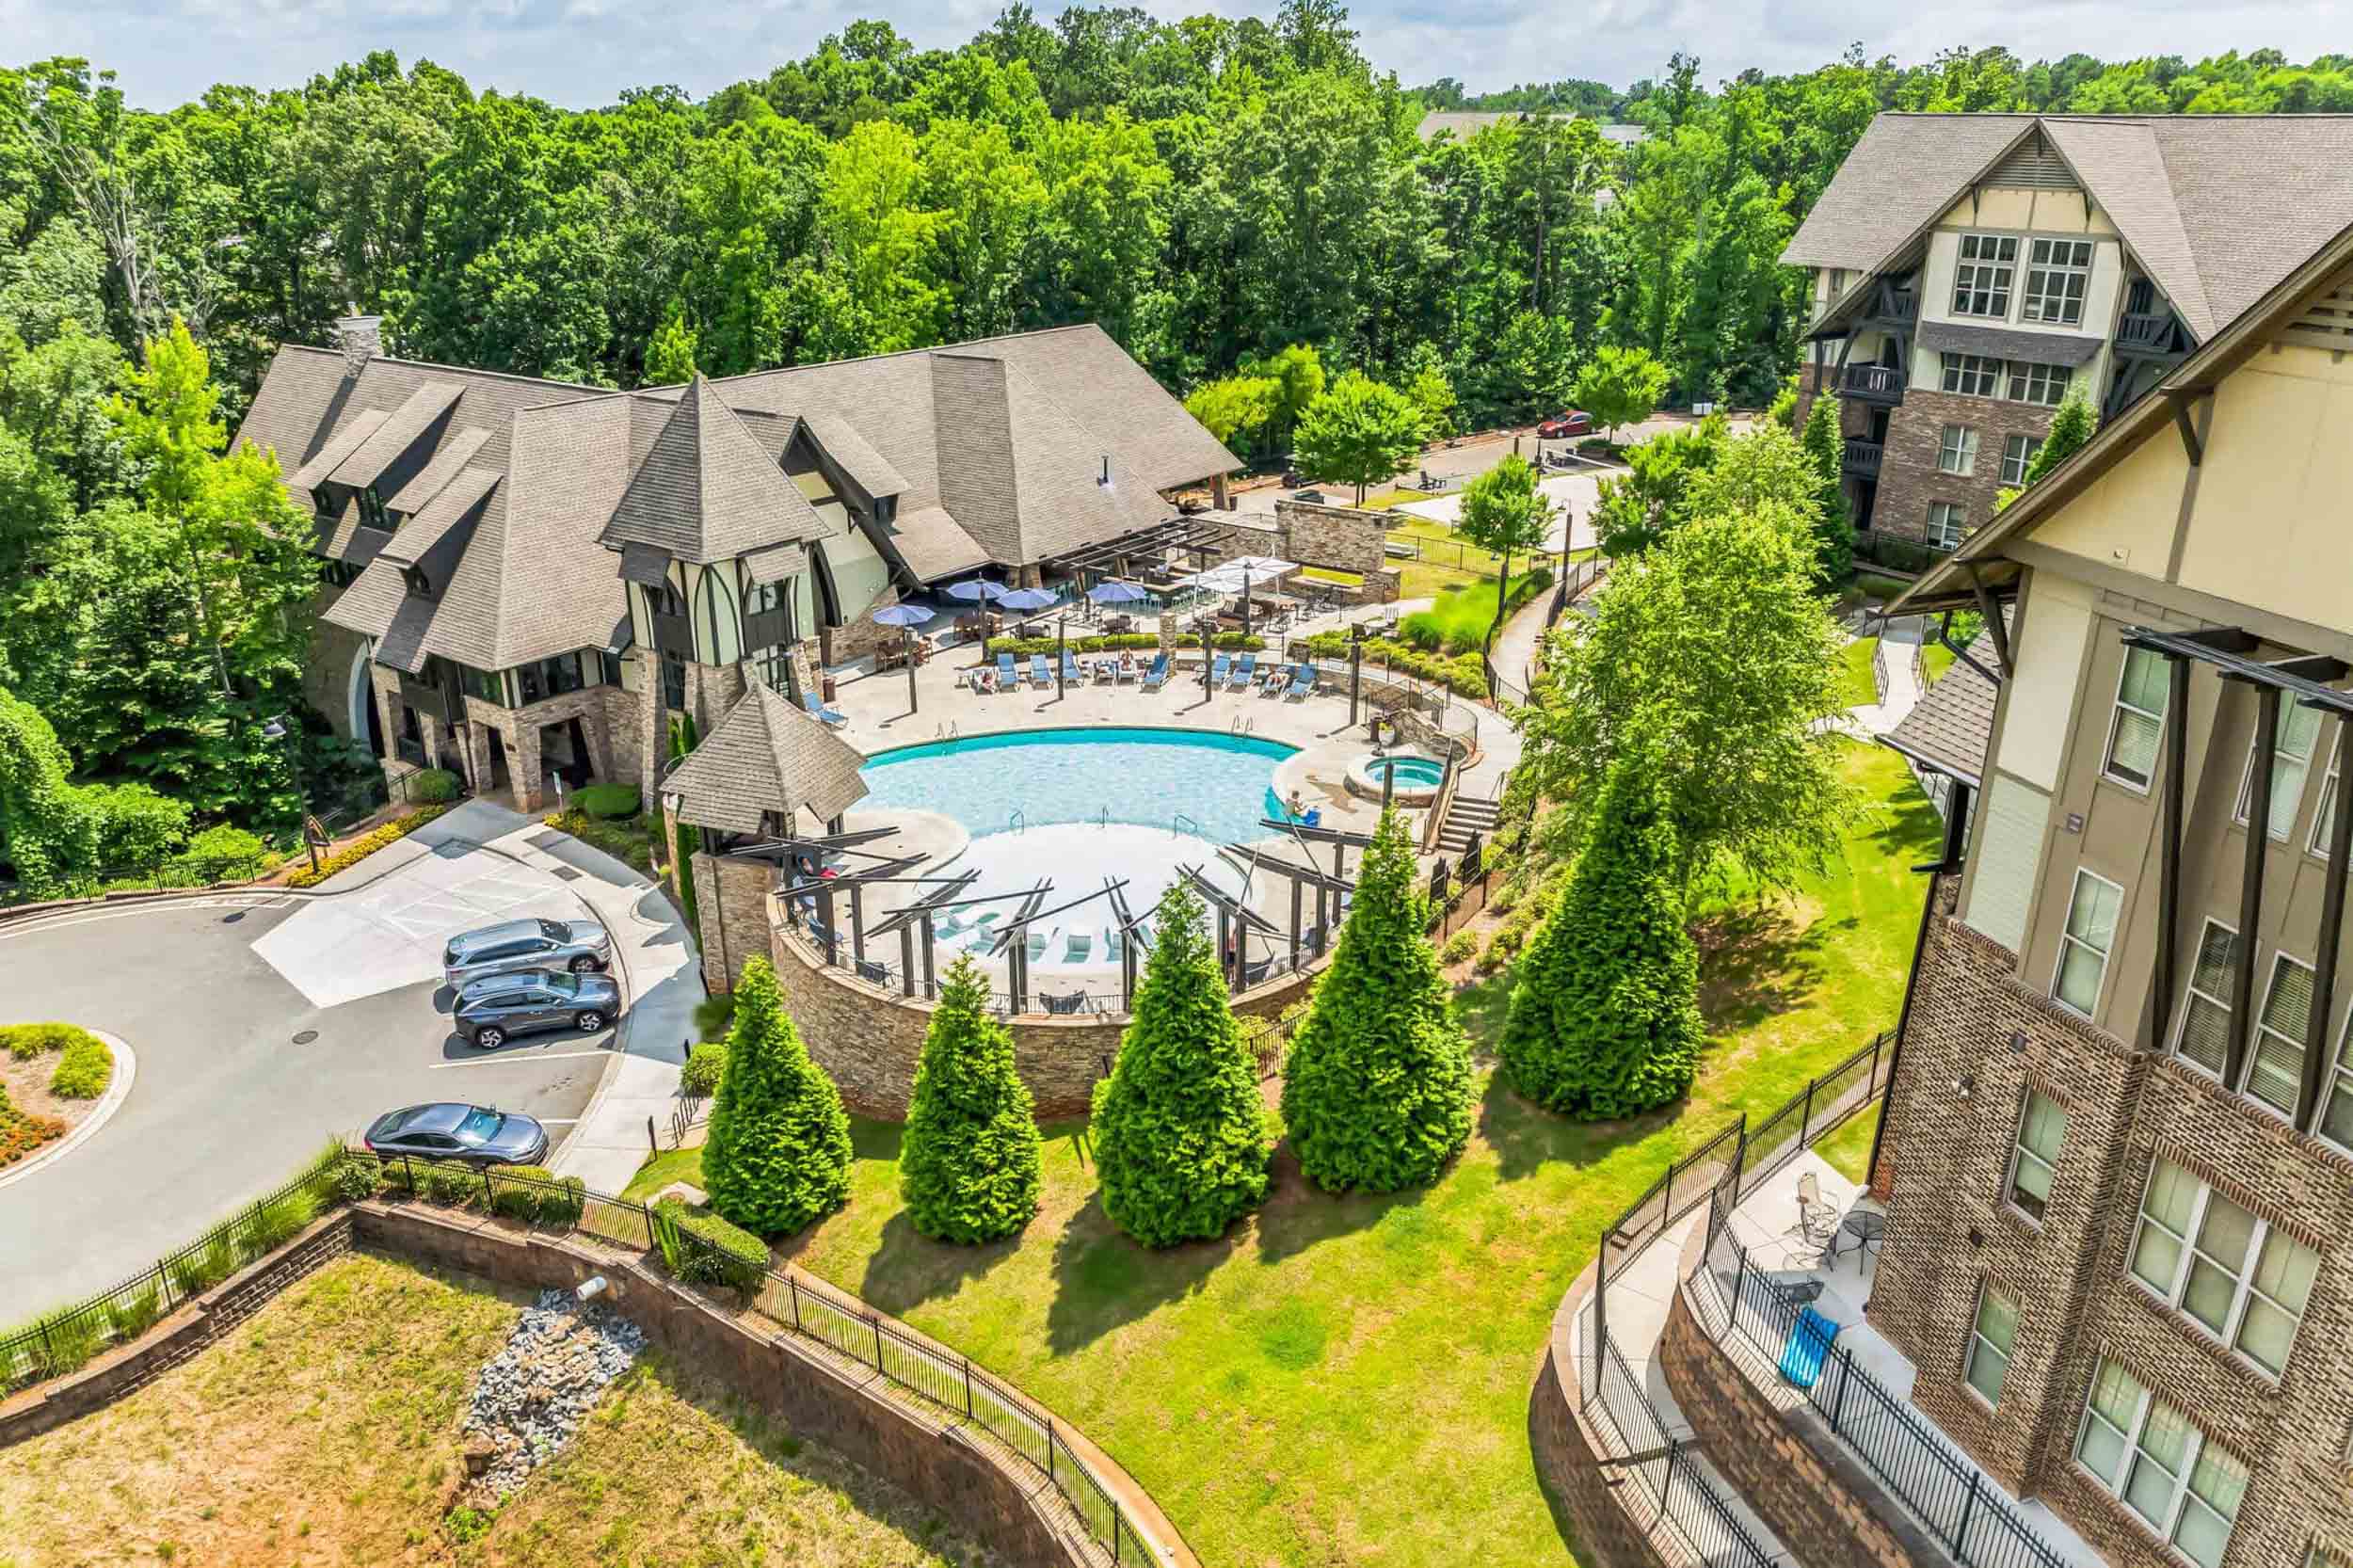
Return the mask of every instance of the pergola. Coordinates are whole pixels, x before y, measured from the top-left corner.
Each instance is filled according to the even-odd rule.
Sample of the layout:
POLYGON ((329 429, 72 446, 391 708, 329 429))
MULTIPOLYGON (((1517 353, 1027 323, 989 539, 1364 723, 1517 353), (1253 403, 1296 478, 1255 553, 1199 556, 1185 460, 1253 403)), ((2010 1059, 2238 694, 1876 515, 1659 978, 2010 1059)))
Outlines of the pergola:
POLYGON ((1228 536, 1225 525, 1178 516, 1138 529, 1112 539, 1046 558, 1042 565, 1082 576, 1091 573, 1100 576, 1118 574, 1122 562, 1141 557, 1160 559, 1172 551, 1182 551, 1199 559, 1223 547, 1228 536))

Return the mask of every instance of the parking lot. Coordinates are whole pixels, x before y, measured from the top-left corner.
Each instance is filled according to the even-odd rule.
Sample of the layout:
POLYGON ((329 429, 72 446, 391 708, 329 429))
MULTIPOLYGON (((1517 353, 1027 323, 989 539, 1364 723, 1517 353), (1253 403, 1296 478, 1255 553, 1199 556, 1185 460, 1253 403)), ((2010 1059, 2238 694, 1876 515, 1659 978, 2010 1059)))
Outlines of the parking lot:
POLYGON ((352 1133, 379 1112, 424 1100, 464 1099, 538 1116, 559 1145, 596 1091, 613 1049, 613 1035, 557 1032, 522 1037, 493 1052, 474 1051, 451 1032, 438 959, 442 940, 456 931, 524 915, 593 919, 558 872, 518 862, 478 844, 506 824, 469 817, 496 808, 471 807, 347 872, 357 889, 318 899, 264 892, 74 912, 0 927, 0 1022, 57 1017, 105 1030, 129 1041, 139 1058, 136 1085, 114 1118, 59 1160, 11 1177, 0 1172, 0 1322, 115 1283, 188 1240, 231 1207, 276 1185, 331 1136, 352 1133))

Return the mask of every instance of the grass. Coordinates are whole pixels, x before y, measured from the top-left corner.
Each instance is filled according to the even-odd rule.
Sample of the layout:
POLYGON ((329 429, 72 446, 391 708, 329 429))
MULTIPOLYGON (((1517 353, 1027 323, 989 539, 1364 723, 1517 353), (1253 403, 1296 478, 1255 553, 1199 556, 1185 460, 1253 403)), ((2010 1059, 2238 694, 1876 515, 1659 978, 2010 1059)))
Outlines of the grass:
POLYGON ((149 1560, 201 1564, 424 1563, 531 1565, 787 1562, 823 1568, 984 1560, 971 1544, 950 1534, 920 1505, 785 1432, 695 1373, 650 1353, 616 1384, 569 1447, 494 1513, 444 1523, 443 1510, 458 1470, 458 1426, 476 1368, 502 1344, 519 1314, 518 1301, 452 1284, 396 1263, 357 1256, 328 1264, 184 1367, 97 1415, 14 1448, 0 1471, 0 1518, 11 1522, 0 1564, 66 1568, 149 1560))
MULTIPOLYGON (((796 1261, 967 1352, 1075 1422, 1137 1475, 1206 1562, 1242 1565, 1348 1562, 1411 1568, 1476 1561, 1558 1565, 1575 1560, 1531 1472, 1527 1401, 1552 1315, 1599 1233, 1664 1167, 1740 1112, 1764 1115, 1897 1016, 1919 903, 1915 865, 1936 842, 1935 815, 1893 753, 1853 744, 1843 764, 1883 808, 1850 838, 1847 860, 1785 899, 1723 905, 1702 920, 1712 1046, 1689 1100, 1674 1110, 1621 1125, 1576 1125, 1539 1112, 1484 1078, 1473 1143, 1433 1188, 1386 1196, 1331 1197, 1305 1188, 1285 1154, 1267 1207, 1222 1240, 1151 1254, 1113 1232, 1100 1208, 1083 1126, 1048 1128, 1042 1210, 1019 1238, 979 1249, 935 1245, 915 1235, 897 1196, 898 1128, 857 1123, 851 1205, 782 1249, 796 1261)), ((1458 1007, 1484 1051, 1499 1035, 1509 978, 1499 975, 1458 993, 1458 1007)), ((655 1176, 694 1179, 688 1157, 663 1156, 655 1176)))
POLYGON ((1298 574, 1302 579, 1352 587, 1361 587, 1364 581, 1363 574, 1319 567, 1302 567, 1298 574))
POLYGON ((1865 1168, 1881 1116, 1881 1108, 1875 1105, 1851 1119, 1816 1145, 1816 1152, 1833 1168, 1859 1186, 1864 1184, 1865 1168))
POLYGON ((1873 637, 1865 637, 1848 642, 1842 650, 1841 703, 1848 708, 1876 704, 1880 699, 1873 664, 1880 639, 1873 637))

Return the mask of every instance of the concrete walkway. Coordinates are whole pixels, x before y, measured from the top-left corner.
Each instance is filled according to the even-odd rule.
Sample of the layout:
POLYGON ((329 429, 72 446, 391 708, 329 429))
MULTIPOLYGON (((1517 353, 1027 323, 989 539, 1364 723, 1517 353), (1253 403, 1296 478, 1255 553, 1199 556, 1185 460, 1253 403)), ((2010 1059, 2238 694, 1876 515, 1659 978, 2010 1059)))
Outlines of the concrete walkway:
POLYGON ((1878 703, 1856 706, 1849 711, 1849 720, 1863 739, 1889 733, 1911 712, 1921 697, 1912 644, 1892 642, 1883 638, 1881 645, 1887 684, 1878 703))

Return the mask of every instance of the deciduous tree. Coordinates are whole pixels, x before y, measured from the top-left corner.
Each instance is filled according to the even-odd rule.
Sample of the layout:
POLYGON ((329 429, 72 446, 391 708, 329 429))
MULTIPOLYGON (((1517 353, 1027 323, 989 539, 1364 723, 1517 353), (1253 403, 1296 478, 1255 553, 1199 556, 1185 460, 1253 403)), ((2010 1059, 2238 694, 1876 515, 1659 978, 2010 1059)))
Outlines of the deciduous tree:
POLYGON ((1496 466, 1473 479, 1463 493, 1458 529, 1467 540, 1498 556, 1497 613, 1485 638, 1490 647, 1507 614, 1510 563, 1513 552, 1533 551, 1544 544, 1555 515, 1555 507, 1540 487, 1539 476, 1533 466, 1514 454, 1501 458, 1496 466))
POLYGON ((1421 416, 1413 403, 1401 393, 1353 370, 1340 376, 1306 411, 1294 436, 1301 470, 1314 481, 1353 484, 1357 502, 1364 502, 1368 486, 1391 481, 1411 460, 1420 444, 1421 416))
POLYGON ((1605 346, 1597 350, 1578 375, 1570 396, 1604 428, 1605 438, 1613 443, 1616 428, 1648 419, 1657 409, 1668 384, 1668 369, 1641 347, 1605 346))

